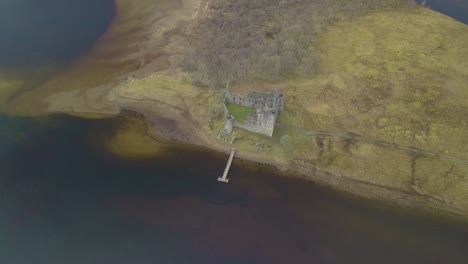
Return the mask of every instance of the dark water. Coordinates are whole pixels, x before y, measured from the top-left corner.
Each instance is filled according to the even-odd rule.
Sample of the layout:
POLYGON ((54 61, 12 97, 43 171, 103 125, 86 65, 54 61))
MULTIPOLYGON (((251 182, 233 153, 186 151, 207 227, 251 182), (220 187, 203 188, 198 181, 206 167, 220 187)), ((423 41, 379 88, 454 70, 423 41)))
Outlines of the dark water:
MULTIPOLYGON (((18 67, 23 68, 36 67, 45 63, 69 63, 88 50, 107 29, 115 13, 114 0, 83 0, 79 1, 71 0, 1 0, 0 5, 0 68, 18 67)), ((468 23, 468 0, 426 0, 427 4, 433 9, 450 16, 464 23, 468 23)))
POLYGON ((45 63, 53 63, 57 64, 68 63, 88 50, 93 44, 106 30, 112 19, 114 12, 114 4, 112 0, 0 0, 0 67, 16 67, 25 68, 36 67, 45 63))
MULTIPOLYGON (((230 175, 231 181, 228 185, 219 184, 216 179, 224 168, 226 158, 210 152, 173 146, 165 157, 143 160, 126 160, 115 157, 101 150, 101 143, 113 133, 114 129, 121 121, 117 119, 94 121, 61 117, 34 119, 11 119, 0 115, 0 264, 107 263, 356 263, 468 263, 468 228, 429 218, 425 215, 393 212, 384 206, 354 200, 319 187, 309 182, 280 177, 268 168, 249 167, 235 162, 230 175)), ((100 0, 66 1, 62 0, 1 0, 0 5, 0 67, 30 67, 50 61, 67 63, 86 51, 106 29, 113 15, 113 1, 100 0)), ((459 5, 465 0, 439 1, 429 1, 432 7, 467 24, 466 5, 459 5)))
POLYGON ((319 187, 309 182, 277 176, 269 169, 256 166, 249 168, 236 162, 230 175, 231 181, 227 186, 215 180, 223 170, 227 158, 207 151, 176 147, 170 149, 167 156, 144 160, 127 160, 114 157, 101 149, 99 142, 112 135, 115 126, 121 122, 119 118, 93 121, 64 117, 36 119, 10 119, 3 116, 0 120, 0 263, 48 263, 282 263, 465 263, 468 256, 468 228, 428 218, 422 215, 392 213, 319 187))
MULTIPOLYGON (((447 15, 465 24, 468 24, 468 0, 426 0, 426 3, 431 9, 447 15)), ((421 3, 421 0, 419 0, 416 2, 421 3)))

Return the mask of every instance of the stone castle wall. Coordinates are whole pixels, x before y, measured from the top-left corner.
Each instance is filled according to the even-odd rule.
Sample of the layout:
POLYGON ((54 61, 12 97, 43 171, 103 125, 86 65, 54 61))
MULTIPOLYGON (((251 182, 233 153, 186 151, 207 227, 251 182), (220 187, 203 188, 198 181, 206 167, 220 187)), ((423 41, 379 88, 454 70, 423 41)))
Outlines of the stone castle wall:
POLYGON ((266 108, 269 110, 283 110, 284 106, 284 99, 282 95, 276 90, 269 93, 265 93, 254 91, 250 92, 247 96, 242 96, 238 94, 227 92, 225 96, 225 103, 229 103, 243 106, 247 107, 258 108, 266 108))
MULTIPOLYGON (((269 93, 264 93, 252 91, 245 97, 238 94, 227 92, 224 100, 223 107, 225 117, 228 118, 229 112, 226 106, 227 103, 239 105, 252 108, 252 111, 243 123, 234 119, 233 126, 237 127, 256 133, 263 134, 269 136, 273 135, 274 128, 279 111, 284 109, 284 99, 277 89, 273 91, 269 93)), ((227 121, 232 122, 232 119, 227 121)))
POLYGON ((254 101, 251 101, 253 100, 246 97, 244 97, 238 94, 228 93, 226 93, 226 98, 225 96, 226 103, 229 103, 243 106, 248 107, 254 107, 254 101))
POLYGON ((276 116, 272 113, 256 113, 256 111, 252 111, 252 113, 247 118, 244 122, 240 122, 234 121, 234 126, 256 133, 263 134, 269 136, 273 136, 274 127, 276 120, 276 116))

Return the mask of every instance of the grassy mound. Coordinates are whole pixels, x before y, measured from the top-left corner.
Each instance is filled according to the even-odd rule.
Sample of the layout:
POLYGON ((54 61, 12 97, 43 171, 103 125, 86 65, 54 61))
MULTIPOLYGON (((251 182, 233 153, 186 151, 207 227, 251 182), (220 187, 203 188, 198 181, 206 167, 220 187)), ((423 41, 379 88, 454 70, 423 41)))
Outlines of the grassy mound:
MULTIPOLYGON (((445 155, 467 160, 468 156, 468 66, 468 27, 444 15, 422 8, 411 10, 377 12, 349 20, 343 20, 336 23, 320 36, 320 48, 322 55, 321 74, 312 80, 292 80, 288 82, 287 97, 295 100, 286 103, 307 116, 305 126, 309 130, 333 131, 354 134, 370 139, 406 147, 421 149, 437 154, 445 155)), ((368 142, 346 142, 333 137, 319 145, 317 164, 333 173, 350 176, 359 180, 424 194, 436 199, 447 201, 468 210, 468 167, 466 163, 426 156, 368 142)))

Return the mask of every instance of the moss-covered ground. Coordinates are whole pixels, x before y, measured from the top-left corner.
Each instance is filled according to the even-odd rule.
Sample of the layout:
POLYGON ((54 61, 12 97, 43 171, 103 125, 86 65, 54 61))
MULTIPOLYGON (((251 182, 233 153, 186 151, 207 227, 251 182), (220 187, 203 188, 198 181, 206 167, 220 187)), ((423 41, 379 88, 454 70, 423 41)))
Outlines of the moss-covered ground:
POLYGON ((235 120, 238 122, 244 122, 250 114, 252 110, 252 108, 239 105, 232 104, 228 104, 226 105, 230 114, 234 116, 235 120))

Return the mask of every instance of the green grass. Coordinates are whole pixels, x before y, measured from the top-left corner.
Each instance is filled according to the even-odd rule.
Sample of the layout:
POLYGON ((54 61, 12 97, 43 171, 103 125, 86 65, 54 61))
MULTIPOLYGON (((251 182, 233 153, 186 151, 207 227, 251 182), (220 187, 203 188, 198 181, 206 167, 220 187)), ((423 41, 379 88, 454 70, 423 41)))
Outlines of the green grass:
POLYGON ((298 113, 289 111, 280 111, 278 117, 278 122, 283 123, 283 124, 295 127, 302 128, 304 127, 304 119, 302 115, 302 113, 298 113))
POLYGON ((252 108, 238 105, 232 104, 227 104, 227 107, 230 114, 234 116, 236 121, 239 122, 244 122, 248 116, 251 112, 252 108))

